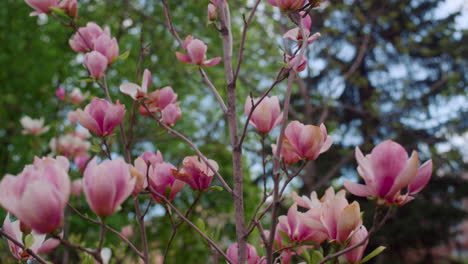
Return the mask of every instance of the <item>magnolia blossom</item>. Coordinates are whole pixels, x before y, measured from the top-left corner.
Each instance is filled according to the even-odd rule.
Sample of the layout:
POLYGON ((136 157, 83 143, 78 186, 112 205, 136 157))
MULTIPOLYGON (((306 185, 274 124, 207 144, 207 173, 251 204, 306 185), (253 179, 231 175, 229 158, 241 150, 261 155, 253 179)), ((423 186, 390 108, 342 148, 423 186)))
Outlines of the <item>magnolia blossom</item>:
POLYGON ((217 8, 214 4, 210 3, 208 5, 207 11, 208 17, 208 21, 212 22, 215 21, 216 21, 217 17, 217 8))
POLYGON ((61 86, 56 89, 55 94, 58 100, 60 101, 64 101, 66 94, 65 88, 62 86, 61 86))
MULTIPOLYGON (((346 260, 350 263, 358 263, 362 260, 363 256, 363 255, 368 244, 369 240, 367 239, 365 243, 361 246, 357 247, 357 248, 352 250, 345 254, 345 256, 346 260)), ((368 232, 365 226, 361 226, 352 236, 350 241, 346 248, 352 247, 353 246, 361 242, 368 237, 368 232)))
POLYGON ((52 138, 49 144, 50 148, 54 153, 58 153, 64 155, 68 157, 73 157, 77 156, 86 155, 86 154, 91 146, 91 143, 83 138, 72 133, 68 133, 57 138, 56 137, 52 138))
POLYGON ((76 110, 76 117, 78 122, 84 127, 96 135, 100 137, 107 136, 111 134, 116 126, 120 124, 125 114, 125 106, 117 101, 117 104, 113 104, 103 99, 98 98, 94 97, 91 101, 85 108, 84 111, 80 109, 76 110))
POLYGON ((23 116, 20 120, 21 125, 23 126, 23 130, 22 133, 25 134, 40 135, 47 132, 49 130, 49 126, 44 126, 44 118, 37 119, 33 119, 28 116, 23 116))
POLYGON ((89 97, 89 92, 86 92, 84 95, 79 88, 75 88, 70 92, 69 97, 69 101, 72 103, 76 104, 80 104, 89 97))
MULTIPOLYGON (((268 133, 282 121, 283 116, 281 112, 279 101, 277 96, 268 97, 267 95, 254 110, 251 116, 249 123, 253 125, 260 133, 268 133)), ((249 95, 246 100, 244 108, 245 114, 249 116, 254 104, 256 104, 261 98, 252 99, 249 95)))
POLYGON ((80 27, 77 33, 68 41, 73 50, 77 52, 88 52, 94 50, 94 46, 95 40, 99 38, 103 34, 110 37, 110 32, 107 28, 104 30, 99 26, 93 22, 88 22, 86 27, 80 27))
MULTIPOLYGON (((301 72, 304 71, 307 65, 307 59, 305 55, 301 55, 301 56, 298 55, 291 58, 289 55, 287 58, 288 64, 290 68, 297 72, 301 72)), ((316 36, 320 36, 320 33, 319 35, 316 36)))
POLYGON ((135 100, 146 97, 147 95, 148 87, 150 86, 151 82, 151 72, 147 69, 145 69, 143 75, 141 86, 138 85, 130 82, 124 83, 120 86, 120 91, 125 94, 130 96, 131 97, 135 100))
MULTIPOLYGON (((153 190, 159 194, 166 197, 168 200, 172 200, 183 188, 186 184, 182 181, 175 178, 173 171, 177 171, 176 167, 169 163, 165 162, 161 163, 156 163, 150 166, 148 174, 150 184, 153 190)), ((162 200, 159 196, 155 194, 151 194, 153 198, 156 202, 161 202, 162 200)))
POLYGON ((313 43, 315 41, 321 36, 320 33, 314 33, 311 37, 310 27, 311 29, 312 21, 310 15, 302 16, 306 13, 302 10, 300 13, 304 33, 301 31, 299 27, 294 28, 286 32, 283 36, 283 38, 297 42, 299 46, 304 39, 308 40, 307 41, 308 46, 309 45, 313 43))
MULTIPOLYGON (((256 248, 250 244, 247 243, 247 252, 246 256, 247 260, 247 264, 259 264, 261 263, 261 259, 258 255, 256 248)), ((238 255, 239 248, 237 243, 232 243, 227 250, 226 254, 230 260, 233 264, 239 264, 238 255)))
POLYGON ((170 104, 162 110, 162 118, 164 122, 168 125, 173 126, 177 120, 181 117, 182 113, 180 108, 178 104, 170 104))
MULTIPOLYGON (((32 232, 32 236, 34 240, 32 244, 28 249, 37 254, 48 253, 59 245, 60 241, 56 239, 45 239, 47 235, 41 234, 37 234, 36 232, 32 232)), ((19 242, 24 246, 23 242, 23 234, 20 227, 20 221, 16 221, 10 222, 10 214, 7 214, 2 227, 5 233, 12 237, 19 242)), ((16 259, 21 260, 25 260, 33 258, 29 253, 11 241, 7 240, 10 251, 16 259)))
POLYGON ((274 6, 278 7, 283 11, 295 11, 299 9, 304 5, 305 1, 306 0, 268 0, 269 3, 274 6))
POLYGON ((31 7, 37 11, 30 13, 30 16, 36 16, 40 14, 47 14, 51 12, 50 8, 53 7, 58 7, 58 0, 25 0, 26 4, 27 4, 31 7))
MULTIPOLYGON (((194 190, 204 190, 208 188, 212 180, 215 173, 210 168, 203 160, 200 160, 198 156, 190 156, 184 158, 183 163, 183 167, 180 172, 174 171, 176 178, 187 183, 194 190)), ((216 171, 219 169, 218 165, 214 160, 208 159, 208 162, 212 168, 216 171)))
POLYGON ((68 175, 69 163, 65 157, 60 156, 55 159, 49 158, 35 158, 33 165, 27 165, 21 173, 16 176, 7 174, 0 182, 0 205, 18 218, 21 222, 30 227, 39 233, 48 233, 53 231, 62 223, 63 217, 63 211, 69 198, 71 186, 70 180, 68 175))
POLYGON ((72 18, 76 18, 78 14, 78 4, 77 0, 62 0, 59 4, 59 8, 60 8, 67 14, 72 18))
POLYGON ((345 196, 346 194, 344 190, 342 190, 335 194, 335 192, 332 187, 329 187, 321 199, 319 200, 316 192, 313 192, 309 198, 305 196, 300 197, 295 193, 291 194, 298 206, 309 209, 307 213, 315 215, 315 219, 319 219, 326 231, 327 236, 327 240, 336 242, 343 245, 350 237, 362 224, 360 208, 359 204, 355 200, 353 203, 349 204, 345 196))
POLYGON ((102 217, 112 215, 117 209, 128 197, 133 191, 135 184, 135 179, 131 177, 129 165, 125 163, 122 159, 107 160, 99 164, 96 161, 96 157, 90 161, 84 172, 83 183, 83 189, 88 203, 95 214, 102 217))
POLYGON ((144 101, 146 107, 140 105, 140 110, 139 108, 141 114, 146 115, 148 111, 153 114, 163 110, 165 108, 169 105, 171 104, 175 104, 178 96, 177 95, 173 90, 172 87, 167 86, 161 89, 158 89, 148 95, 148 99, 144 101))
POLYGON ((311 210, 305 213, 302 213, 297 210, 297 205, 295 204, 290 207, 286 216, 280 216, 278 219, 278 231, 276 231, 280 233, 280 239, 282 234, 286 235, 290 242, 298 244, 308 242, 314 242, 320 244, 327 239, 327 231, 323 224, 321 223, 320 218, 320 214, 315 211, 311 210))
POLYGON ((356 147, 355 155, 358 163, 358 172, 364 180, 365 185, 352 182, 345 180, 344 185, 348 191, 357 196, 379 198, 383 202, 389 204, 403 205, 414 199, 413 195, 418 193, 426 186, 430 179, 432 172, 432 160, 427 161, 419 167, 418 155, 415 150, 409 158, 406 150, 399 144, 390 140, 386 140, 375 147, 370 154, 364 156, 359 148, 356 147), (407 192, 403 195, 401 191, 406 188, 407 192))
POLYGON ((131 168, 131 172, 132 176, 136 179, 135 187, 132 193, 134 195, 139 194, 142 190, 147 188, 148 182, 147 176, 153 171, 153 166, 160 163, 164 163, 162 155, 160 151, 156 153, 150 152, 145 152, 139 157, 134 161, 134 167, 131 168))
POLYGON ((112 38, 108 35, 106 34, 102 34, 95 40, 94 41, 94 50, 97 51, 103 55, 107 58, 107 63, 110 65, 119 55, 119 46, 117 41, 116 38, 112 38))
MULTIPOLYGON (((311 160, 317 159, 320 154, 328 150, 331 146, 333 141, 327 134, 326 128, 322 123, 319 127, 311 125, 305 125, 297 121, 291 121, 286 128, 281 150, 281 154, 285 162, 292 164, 304 159, 311 160)), ((276 153, 276 147, 274 144, 273 148, 276 153)))
POLYGON ((163 157, 160 151, 155 152, 157 153, 149 152, 147 151, 142 154, 141 157, 145 162, 151 164, 162 163, 163 161, 163 157))
POLYGON ((106 57, 104 55, 97 51, 93 51, 86 54, 85 57, 84 63, 89 72, 92 77, 96 79, 100 79, 103 75, 107 68, 108 61, 106 57))
POLYGON ((216 57, 212 59, 207 60, 206 58, 207 46, 204 42, 198 39, 194 39, 190 34, 185 40, 183 44, 184 51, 186 49, 187 54, 176 52, 176 57, 177 55, 178 60, 184 63, 190 63, 201 66, 215 66, 221 61, 221 57, 216 57))
POLYGON ((83 154, 81 155, 75 156, 74 161, 75 164, 80 171, 83 172, 87 163, 90 158, 88 154, 83 154))

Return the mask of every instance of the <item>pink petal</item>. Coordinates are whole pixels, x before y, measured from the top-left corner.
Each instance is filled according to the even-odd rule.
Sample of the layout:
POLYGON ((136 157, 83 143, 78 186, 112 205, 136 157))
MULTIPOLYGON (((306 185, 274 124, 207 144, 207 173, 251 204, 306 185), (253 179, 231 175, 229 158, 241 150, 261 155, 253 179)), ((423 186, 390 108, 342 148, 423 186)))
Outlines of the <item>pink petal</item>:
POLYGON ((362 197, 366 197, 375 195, 369 188, 369 187, 365 185, 359 184, 346 180, 344 180, 344 185, 347 190, 351 193, 357 196, 362 197))
POLYGON ((431 160, 427 160, 418 170, 416 176, 413 181, 409 186, 409 193, 411 194, 415 194, 420 192, 428 183, 431 177, 433 165, 431 160))
POLYGON ((379 197, 380 196, 384 198, 391 189, 394 184, 395 180, 405 167, 408 157, 406 150, 400 145, 390 140, 386 140, 378 145, 372 150, 371 155, 371 162, 372 170, 374 173, 375 182, 379 197))
POLYGON ((131 97, 135 100, 137 100, 137 97, 138 91, 142 90, 142 88, 136 84, 126 82, 128 83, 122 83, 124 84, 120 85, 120 91, 125 94, 130 96, 131 97))
POLYGON ((418 159, 418 155, 416 151, 413 151, 412 155, 408 161, 407 162, 405 167, 397 177, 391 190, 388 192, 387 197, 391 198, 392 197, 402 189, 406 187, 412 182, 416 175, 418 170, 419 163, 418 159))
POLYGON ((192 63, 192 62, 191 58, 187 55, 179 52, 176 52, 176 56, 178 60, 184 63, 192 63))
POLYGON ((210 59, 203 62, 203 65, 206 66, 214 66, 218 64, 221 60, 221 57, 216 57, 211 59, 210 59))
POLYGON ((203 41, 197 39, 193 39, 187 46, 187 52, 191 59, 192 59, 192 63, 199 65, 202 65, 205 59, 206 55, 207 48, 206 44, 202 42, 203 41))
POLYGON ((152 77, 151 76, 151 72, 147 69, 145 69, 143 74, 143 78, 141 88, 144 93, 147 93, 149 86, 150 86, 152 77))

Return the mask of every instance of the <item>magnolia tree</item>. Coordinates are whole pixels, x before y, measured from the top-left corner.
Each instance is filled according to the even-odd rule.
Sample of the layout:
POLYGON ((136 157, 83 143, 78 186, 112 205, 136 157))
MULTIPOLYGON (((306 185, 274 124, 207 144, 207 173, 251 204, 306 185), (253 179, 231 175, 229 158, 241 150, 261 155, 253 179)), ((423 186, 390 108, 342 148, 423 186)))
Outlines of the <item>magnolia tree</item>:
MULTIPOLYGON (((260 97, 249 96, 239 103, 236 85, 244 58, 243 53, 249 27, 262 0, 255 0, 249 14, 243 18, 243 30, 234 53, 229 3, 225 0, 212 0, 208 5, 207 19, 218 30, 223 42, 223 56, 207 58, 208 47, 203 41, 190 35, 182 37, 174 25, 166 1, 162 0, 167 28, 181 48, 173 53, 178 62, 195 65, 217 103, 217 108, 226 118, 229 131, 233 181, 229 182, 221 175, 215 158, 202 152, 184 133, 174 128, 182 113, 178 97, 171 87, 156 89, 151 87, 153 73, 143 67, 141 58, 149 53, 146 46, 142 46, 136 72, 142 83, 116 83, 120 90, 112 93, 106 78, 107 71, 118 60, 125 60, 129 53, 120 54, 118 40, 113 37, 109 29, 91 21, 79 27, 77 0, 25 0, 35 10, 31 15, 47 14, 73 30, 74 34, 68 41, 72 50, 84 54, 84 64, 89 74, 89 79, 103 90, 105 98, 94 97, 85 107, 68 112, 65 124, 70 127, 67 133, 54 136, 50 142, 51 155, 37 158, 18 175, 6 175, 0 183, 0 205, 8 212, 0 233, 8 242, 12 255, 22 263, 32 259, 41 263, 47 263, 43 255, 62 245, 82 252, 84 257, 99 263, 109 263, 109 249, 104 247, 105 232, 109 232, 118 237, 142 263, 154 263, 149 254, 152 243, 148 239, 144 218, 148 211, 140 208, 140 200, 145 199, 165 207, 174 231, 181 225, 187 225, 198 233, 214 255, 213 262, 242 263, 364 263, 381 252, 384 248, 371 249, 368 255, 364 254, 370 237, 383 225, 394 209, 411 201, 428 184, 432 171, 432 164, 430 160, 420 165, 417 152, 413 151, 410 156, 402 146, 390 140, 381 143, 365 156, 357 146, 355 153, 357 171, 365 184, 344 181, 344 186, 349 193, 374 200, 376 209, 372 226, 364 227, 359 202, 347 200, 345 190, 336 191, 331 187, 320 197, 315 191, 308 196, 300 196, 293 192, 289 194, 288 184, 299 174, 309 161, 316 160, 333 145, 325 124, 311 125, 289 119, 290 98, 294 82, 307 65, 306 51, 321 35, 310 31, 312 22, 309 14, 322 4, 316 0, 268 0, 268 4, 280 9, 282 15, 289 20, 290 28, 283 37, 291 44, 284 48, 284 61, 270 87, 260 97), (234 205, 235 237, 231 238, 232 244, 226 248, 212 238, 204 226, 191 220, 191 215, 200 197, 211 191, 228 192, 234 205), (195 155, 180 158, 184 161, 176 166, 164 160, 161 153, 145 152, 135 159, 131 155, 136 114, 154 120, 154 125, 163 128, 189 146, 195 155), (243 188, 243 152, 245 140, 249 133, 258 133, 262 147, 263 187, 262 198, 250 218, 246 218, 243 188), (99 226, 101 232, 95 248, 87 248, 66 238, 64 210, 67 208, 91 225, 99 226), (119 209, 127 199, 133 199, 140 240, 137 244, 129 239, 135 231, 129 226, 118 231, 105 222, 109 217, 123 212, 119 209), (205 67, 224 67, 228 98, 223 98, 205 71, 205 67), (191 189, 196 197, 189 208, 179 208, 172 201, 184 187, 191 189), (74 207, 70 196, 79 196, 82 191, 94 216, 88 216, 74 207), (265 143, 274 127, 279 127, 279 136, 273 140, 271 159, 266 159, 265 143), (282 106, 274 88, 281 82, 287 82, 287 87, 282 106), (114 138, 120 138, 120 155, 110 151, 114 138), (127 96, 134 101, 130 110, 117 100, 127 96), (245 117, 241 118, 235 114, 237 108, 244 106, 245 117), (70 179, 70 170, 78 171, 82 178, 70 179), (280 204, 288 206, 287 215, 280 215, 280 204), (285 204, 284 198, 287 194, 293 199, 294 204, 285 204), (223 187, 211 185, 215 177, 223 187), (274 168, 267 173, 266 166, 274 168)), ((68 93, 62 86, 55 91, 59 102, 78 106, 90 96, 76 89, 68 93)), ((21 121, 25 134, 39 135, 48 131, 43 119, 35 120, 25 116, 21 121)), ((163 261, 171 263, 165 256, 163 261)))

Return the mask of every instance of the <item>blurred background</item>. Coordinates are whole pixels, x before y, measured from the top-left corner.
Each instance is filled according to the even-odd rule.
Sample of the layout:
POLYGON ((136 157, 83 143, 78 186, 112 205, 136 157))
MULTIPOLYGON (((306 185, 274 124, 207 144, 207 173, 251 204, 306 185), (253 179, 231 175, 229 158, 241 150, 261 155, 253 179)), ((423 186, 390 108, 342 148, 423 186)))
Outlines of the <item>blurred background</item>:
MULTIPOLYGON (((310 124, 325 123, 334 140, 332 148, 315 162, 311 162, 290 188, 306 195, 315 190, 320 195, 330 186, 341 189, 343 178, 358 180, 353 150, 358 145, 366 154, 377 144, 389 138, 401 143, 407 150, 418 150, 422 161, 432 158, 434 165, 433 177, 426 189, 416 199, 400 209, 372 239, 368 251, 382 244, 388 249, 371 263, 468 263, 468 152, 468 2, 464 0, 334 0, 323 2, 321 8, 312 12, 312 32, 320 32, 322 36, 308 51, 308 69, 302 73, 303 89, 296 83, 293 92, 291 118, 310 124)), ((83 106, 94 96, 104 97, 102 91, 92 83, 81 81, 87 78, 82 55, 77 55, 67 44, 73 32, 48 16, 28 17, 32 10, 21 0, 1 0, 0 5, 0 134, 0 175, 19 173, 25 165, 32 162, 34 155, 46 155, 50 153, 49 141, 56 135, 64 134, 71 125, 65 121, 67 112, 83 106), (36 118, 43 117, 51 128, 49 132, 39 136, 23 135, 19 119, 26 115, 36 118), (64 86, 69 94, 75 87, 91 96, 80 105, 66 104, 57 100, 54 93, 58 86, 64 86)), ((141 42, 150 45, 142 65, 153 72, 153 89, 171 85, 179 96, 183 115, 174 128, 189 136, 208 157, 217 161, 222 175, 232 182, 229 142, 225 120, 196 69, 176 61, 174 52, 181 50, 165 26, 161 2, 157 0, 79 0, 79 23, 82 27, 90 20, 102 26, 108 25, 119 43, 121 52, 130 51, 128 59, 116 63, 108 73, 111 93, 130 109, 131 99, 118 93, 118 87, 124 81, 134 81, 141 42)), ((244 123, 243 104, 248 94, 259 96, 272 83, 282 63, 284 44, 281 35, 295 26, 264 0, 248 33, 245 57, 239 80, 239 119, 244 123)), ((207 24, 206 7, 209 0, 197 1, 168 1, 176 28, 182 37, 191 34, 209 44, 208 57, 222 56, 222 42, 216 30, 207 24)), ((233 209, 229 195, 221 192, 212 192, 203 197, 191 219, 205 224, 211 235, 225 248, 235 239, 233 209)), ((179 166, 184 156, 195 155, 184 143, 167 134, 149 119, 137 115, 133 159, 145 151, 161 150, 165 160, 179 166)), ((246 209, 249 217, 261 198, 260 138, 253 130, 249 130, 244 154, 246 209)), ((209 263, 211 252, 195 232, 183 224, 169 253, 169 263, 209 263)), ((152 204, 146 219, 151 241, 151 252, 156 262, 170 236, 169 220, 163 207, 152 204)), ((68 239, 90 247, 96 243, 99 229, 68 212, 68 239)), ((243 14, 249 14, 254 0, 229 0, 232 12, 235 49, 237 53, 241 32, 243 14)), ((113 252, 112 263, 134 263, 131 252, 112 235, 107 235, 106 244, 113 252)), ((54 263, 80 263, 80 253, 61 247, 49 256, 54 263)), ((129 224, 138 230, 130 205, 121 208, 130 211, 110 217, 108 224, 118 229, 129 224)), ((226 96, 223 68, 219 66, 205 69, 222 96, 226 96)), ((194 198, 187 187, 174 202, 181 208, 186 208, 194 198)), ((16 263, 8 251, 6 242, 3 238, 0 242, 0 263, 16 263)), ((372 203, 364 199, 348 197, 359 200, 365 212, 365 221, 369 227, 373 211, 372 203)), ((76 207, 92 216, 83 196, 72 198, 76 207)), ((283 82, 271 93, 282 98, 286 87, 283 82)), ((275 130, 267 140, 268 146, 274 142, 279 131, 275 130)), ((113 147, 113 155, 120 155, 117 139, 113 147)), ((249 242, 263 251, 254 235, 249 242)), ((283 204, 283 214, 293 201, 287 199, 283 204)), ((136 231, 131 239, 139 246, 139 239, 136 231)), ((80 173, 73 169, 72 178, 79 179, 80 173)), ((140 200, 144 209, 148 204, 149 198, 140 200)), ((0 209, 2 222, 6 212, 0 209)))

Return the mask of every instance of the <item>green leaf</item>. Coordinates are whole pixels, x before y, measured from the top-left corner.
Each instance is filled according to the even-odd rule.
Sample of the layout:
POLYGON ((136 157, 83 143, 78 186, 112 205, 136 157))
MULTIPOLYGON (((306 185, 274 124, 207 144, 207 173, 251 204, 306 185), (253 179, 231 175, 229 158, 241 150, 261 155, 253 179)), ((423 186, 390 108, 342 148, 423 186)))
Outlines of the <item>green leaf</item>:
POLYGON ((378 255, 387 248, 383 246, 380 246, 374 250, 359 262, 358 264, 362 264, 367 262, 378 255))
POLYGON ((81 260, 81 264, 94 264, 94 260, 93 257, 87 254, 83 253, 82 256, 83 256, 81 260))
POLYGON ((32 234, 28 234, 25 238, 24 240, 25 242, 25 246, 26 248, 30 248, 33 244, 35 240, 32 234))
POLYGON ((208 188, 208 191, 221 191, 225 190, 222 188, 224 187, 218 186, 214 185, 216 186, 210 186, 212 187, 208 188))
POLYGON ((131 50, 128 50, 126 51, 118 56, 119 57, 116 57, 110 62, 113 63, 118 60, 125 60, 129 57, 130 51, 131 50))
POLYGON ((204 233, 205 233, 205 225, 202 219, 200 218, 198 218, 195 223, 198 228, 204 233))
POLYGON ((52 12, 53 13, 57 15, 62 17, 69 18, 69 17, 64 10, 60 8, 50 7, 49 8, 52 12))
POLYGON ((91 78, 88 78, 84 79, 76 80, 79 82, 94 82, 95 80, 91 78))
POLYGON ((324 258, 323 255, 320 251, 316 250, 312 250, 310 256, 309 262, 307 262, 313 264, 318 263, 324 258))

